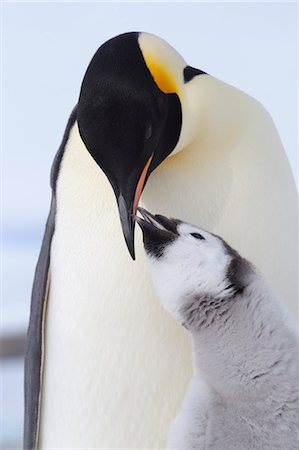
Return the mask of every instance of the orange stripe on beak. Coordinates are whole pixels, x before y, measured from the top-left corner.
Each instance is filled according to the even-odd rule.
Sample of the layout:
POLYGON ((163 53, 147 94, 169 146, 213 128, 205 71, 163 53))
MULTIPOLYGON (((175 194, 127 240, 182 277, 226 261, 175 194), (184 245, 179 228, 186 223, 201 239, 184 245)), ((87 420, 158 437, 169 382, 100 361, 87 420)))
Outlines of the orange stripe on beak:
POLYGON ((153 157, 153 155, 152 155, 147 162, 144 167, 138 182, 135 193, 133 208, 133 212, 134 216, 136 215, 137 211, 137 209, 140 197, 144 186, 145 180, 150 164, 153 157))

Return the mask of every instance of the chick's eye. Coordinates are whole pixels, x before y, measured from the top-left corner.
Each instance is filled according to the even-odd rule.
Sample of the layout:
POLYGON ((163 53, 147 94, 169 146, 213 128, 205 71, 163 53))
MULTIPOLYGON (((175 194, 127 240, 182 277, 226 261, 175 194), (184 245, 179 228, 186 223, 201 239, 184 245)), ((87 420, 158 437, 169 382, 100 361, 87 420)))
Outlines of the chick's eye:
POLYGON ((152 137, 152 126, 153 125, 149 124, 146 130, 145 135, 145 139, 148 140, 152 137))
POLYGON ((190 233, 191 235, 192 236, 197 239, 204 240, 206 239, 200 234, 198 233, 190 233))

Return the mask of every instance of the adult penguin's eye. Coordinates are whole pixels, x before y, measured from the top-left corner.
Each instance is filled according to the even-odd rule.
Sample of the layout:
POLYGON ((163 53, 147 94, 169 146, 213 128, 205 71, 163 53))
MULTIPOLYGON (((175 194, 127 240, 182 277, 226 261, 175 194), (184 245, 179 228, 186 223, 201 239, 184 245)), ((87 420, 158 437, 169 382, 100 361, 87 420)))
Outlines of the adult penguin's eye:
POLYGON ((145 135, 145 139, 148 140, 152 137, 152 126, 153 125, 149 124, 146 130, 145 135))
POLYGON ((190 233, 194 238, 202 240, 206 240, 205 239, 201 234, 197 233, 190 233))

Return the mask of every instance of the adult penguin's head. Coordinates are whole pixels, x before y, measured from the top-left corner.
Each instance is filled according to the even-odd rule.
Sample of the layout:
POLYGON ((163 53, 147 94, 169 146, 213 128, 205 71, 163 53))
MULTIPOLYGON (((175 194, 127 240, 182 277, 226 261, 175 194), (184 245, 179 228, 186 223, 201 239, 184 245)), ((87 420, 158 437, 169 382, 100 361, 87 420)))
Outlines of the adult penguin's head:
POLYGON ((88 151, 107 176, 113 188, 117 201, 123 233, 132 258, 134 259, 134 238, 135 216, 140 196, 150 173, 176 148, 182 134, 184 109, 182 98, 184 84, 196 75, 205 73, 186 65, 185 61, 171 46, 161 39, 151 34, 133 32, 120 35, 108 41, 99 48, 91 61, 83 80, 77 110, 77 119, 81 137, 88 151))

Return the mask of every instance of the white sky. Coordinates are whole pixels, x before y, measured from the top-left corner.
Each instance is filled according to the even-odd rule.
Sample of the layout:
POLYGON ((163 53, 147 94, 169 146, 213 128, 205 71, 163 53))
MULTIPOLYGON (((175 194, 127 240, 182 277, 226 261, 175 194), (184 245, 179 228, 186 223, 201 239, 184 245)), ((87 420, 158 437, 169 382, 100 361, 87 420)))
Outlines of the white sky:
POLYGON ((14 222, 16 227, 44 221, 48 211, 50 194, 48 181, 51 162, 60 143, 68 116, 77 101, 81 81, 90 59, 100 44, 115 35, 128 31, 146 31, 154 33, 164 38, 179 51, 190 65, 204 70, 214 76, 245 91, 263 103, 274 119, 295 173, 297 156, 297 4, 288 3, 28 3, 5 3, 3 7, 3 135, 4 209, 6 224, 14 222))

